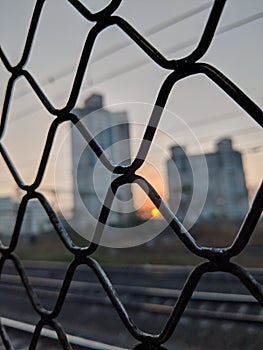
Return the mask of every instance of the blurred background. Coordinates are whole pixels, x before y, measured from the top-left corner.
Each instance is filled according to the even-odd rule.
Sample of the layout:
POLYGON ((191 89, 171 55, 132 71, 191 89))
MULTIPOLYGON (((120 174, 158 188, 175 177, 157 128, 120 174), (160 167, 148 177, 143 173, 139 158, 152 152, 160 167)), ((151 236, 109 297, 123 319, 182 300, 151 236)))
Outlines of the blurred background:
MULTIPOLYGON (((203 75, 195 75, 182 80, 174 86, 170 94, 159 124, 154 140, 144 164, 138 172, 148 180, 170 207, 189 228, 197 221, 209 224, 214 220, 228 222, 235 227, 231 232, 236 233, 247 209, 253 198, 262 178, 262 132, 256 123, 212 82, 203 75), (218 154, 218 142, 228 140, 232 156, 242 159, 227 158, 231 168, 225 170, 226 180, 222 180, 224 176, 218 154), (177 146, 182 149, 191 167, 182 174, 180 155, 175 155, 177 146), (203 187, 202 193, 196 195, 202 198, 189 208, 196 182, 203 187), (231 182, 238 184, 239 192, 230 194, 231 182), (198 160, 201 154, 204 162, 197 166, 198 160), (206 181, 200 182, 206 172, 206 181)), ((129 160, 135 157, 160 88, 169 73, 157 65, 117 26, 113 26, 100 33, 94 44, 75 110, 83 116, 102 108, 106 111, 97 124, 89 120, 86 125, 94 136, 116 123, 124 125, 125 132, 105 141, 98 135, 98 141, 105 150, 129 135, 129 140, 126 144, 126 155, 119 155, 129 160), (92 96, 100 96, 99 105, 89 106, 92 96)), ((62 108, 68 100, 86 38, 94 24, 82 18, 70 4, 62 0, 45 4, 26 69, 31 73, 55 108, 62 108)), ((211 47, 201 61, 214 65, 236 84, 261 107, 263 102, 261 85, 263 51, 260 38, 262 27, 263 10, 261 1, 234 1, 227 2, 211 47)), ((212 5, 212 1, 189 1, 184 2, 162 1, 124 1, 115 13, 126 20, 166 57, 170 59, 183 57, 192 51, 199 41, 212 5)), ((2 142, 24 182, 28 184, 32 183, 36 175, 49 128, 54 118, 45 109, 24 78, 16 82, 12 95, 4 136, 2 142)), ((88 170, 81 175, 75 174, 76 161, 81 170, 80 152, 84 151, 83 146, 72 146, 71 123, 65 123, 58 128, 43 180, 39 189, 48 199, 55 210, 69 225, 76 214, 75 184, 77 176, 88 177, 88 170)), ((28 0, 20 3, 3 1, 1 13, 1 47, 13 66, 21 56, 35 2, 28 0)), ((0 210, 4 220, 0 231, 2 235, 9 236, 12 231, 18 205, 23 195, 14 182, 1 157, 0 210)), ((88 166, 92 184, 99 199, 98 203, 83 198, 84 192, 79 187, 80 199, 97 220, 108 187, 112 179, 110 173, 99 180, 97 175, 107 171, 100 166, 94 167, 96 158, 93 165, 88 166)), ((30 201, 22 230, 34 236, 50 231, 50 225, 39 203, 30 201)), ((139 186, 132 185, 131 194, 136 220, 162 219, 161 215, 139 186)), ((1 64, 1 100, 3 104, 9 74, 1 64)), ((104 7, 108 1, 82 1, 94 12, 104 7)), ((111 150, 107 155, 115 164, 126 159, 112 159, 111 154, 119 150, 111 150)), ((86 151, 86 157, 92 158, 91 152, 86 151)), ((80 133, 75 139, 82 139, 80 133)))
MULTIPOLYGON (((145 161, 137 173, 147 180, 155 189, 169 208, 182 222, 199 244, 223 248, 232 244, 262 180, 263 166, 262 131, 255 121, 210 80, 205 75, 195 75, 176 82, 169 96, 145 161)), ((64 122, 57 130, 43 179, 38 189, 47 199, 75 243, 84 247, 92 240, 103 202, 112 209, 106 225, 100 247, 93 255, 105 268, 129 312, 143 329, 158 333, 167 319, 193 266, 203 260, 187 250, 171 229, 159 210, 151 201, 141 183, 122 186, 112 200, 104 202, 111 182, 116 178, 94 154, 81 135, 79 125, 73 128, 71 122, 64 122)), ((74 110, 91 137, 95 138, 112 164, 128 165, 137 155, 161 86, 170 72, 155 64, 118 26, 111 26, 100 33, 95 41, 74 110)), ((258 349, 262 347, 262 313, 255 300, 238 280, 229 274, 208 273, 200 283, 168 346, 179 349, 258 349)), ((29 71, 54 107, 59 109, 65 106, 69 98, 85 42, 95 24, 84 19, 67 0, 45 1, 29 58, 24 68, 29 71)), ((229 0, 226 4, 211 46, 201 61, 213 65, 231 80, 261 108, 263 104, 262 82, 263 70, 262 32, 263 28, 263 4, 261 0, 229 0)), ((115 13, 128 22, 168 59, 182 58, 192 52, 199 42, 213 4, 212 0, 132 0, 124 0, 115 13)), ((74 256, 63 246, 39 200, 30 200, 27 206, 16 251, 23 260, 29 277, 45 305, 49 308, 53 307, 65 276, 66 264, 74 256)), ((5 149, 25 184, 32 184, 36 177, 50 127, 55 118, 44 107, 25 79, 20 77, 14 85, 1 144, 5 149)), ((89 269, 79 268, 75 275, 67 297, 68 302, 58 317, 70 334, 131 349, 136 343, 120 322, 94 275, 89 269)), ((30 21, 36 0, 13 1, 0 0, 0 34, 1 48, 13 67, 20 60, 28 33, 30 21)), ((12 318, 36 324, 38 316, 34 313, 13 264, 7 262, 4 267, 1 284, 1 315, 10 320, 12 339, 26 339, 14 325, 12 318)), ((4 244, 9 244, 15 225, 20 204, 25 193, 17 186, 2 156, 0 160, 0 237, 4 244)), ((243 252, 232 260, 244 265, 262 283, 262 270, 263 224, 260 220, 249 243, 243 252)), ((0 62, 0 101, 2 109, 10 74, 0 62)), ((81 0, 93 13, 101 10, 110 2, 105 0, 81 0)))

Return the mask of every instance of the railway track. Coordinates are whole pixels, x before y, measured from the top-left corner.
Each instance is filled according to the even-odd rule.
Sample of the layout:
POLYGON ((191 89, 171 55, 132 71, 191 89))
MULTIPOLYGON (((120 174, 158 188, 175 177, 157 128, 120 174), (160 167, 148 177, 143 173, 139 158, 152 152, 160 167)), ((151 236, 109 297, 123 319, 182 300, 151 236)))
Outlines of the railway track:
MULTIPOLYGON (((63 310, 67 309, 61 322, 69 337, 70 342, 75 350, 90 349, 105 350, 134 349, 134 340, 130 339, 121 324, 118 325, 118 318, 109 300, 100 283, 96 282, 95 276, 86 269, 79 270, 71 284, 63 310), (77 320, 73 321, 71 313, 78 309, 77 320), (116 334, 121 334, 122 340, 116 340, 116 334), (88 321, 90 328, 83 327, 88 321), (92 318, 93 325, 89 324, 92 318)), ((181 292, 181 288, 191 268, 147 267, 133 267, 128 269, 112 268, 107 272, 113 279, 115 289, 128 312, 140 327, 150 329, 154 318, 153 333, 160 331, 172 310, 181 292), (116 280, 122 282, 116 284, 116 280), (155 287, 159 285, 163 287, 155 287)), ((234 329, 241 329, 245 332, 254 332, 255 336, 260 339, 263 322, 263 309, 259 304, 244 288, 240 290, 240 283, 229 274, 217 273, 210 276, 198 286, 198 290, 194 292, 190 302, 183 315, 181 325, 185 324, 185 329, 191 329, 191 325, 203 324, 208 333, 211 326, 224 328, 228 325, 234 329)), ((2 273, 0 284, 0 313, 9 333, 16 344, 19 344, 13 348, 24 350, 28 348, 37 318, 30 318, 23 304, 27 297, 19 276, 16 271, 11 265, 6 265, 2 273)), ((66 265, 62 264, 46 267, 37 263, 26 266, 27 274, 43 305, 52 310, 56 302, 64 277, 66 265)), ((59 349, 54 331, 46 329, 38 349, 59 349)), ((251 271, 258 281, 262 283, 262 270, 251 271)), ((200 334, 202 334, 202 326, 200 326, 200 334)), ((177 338, 174 344, 178 342, 177 338)))
MULTIPOLYGON (((231 294, 210 292, 196 291, 193 295, 189 306, 185 312, 185 316, 197 318, 214 319, 224 321, 243 322, 251 324, 263 324, 263 310, 253 296, 244 294, 231 294)), ((125 306, 136 311, 142 311, 160 314, 170 314, 177 300, 180 295, 181 291, 172 289, 151 287, 145 287, 121 285, 115 285, 116 290, 125 306)), ((72 281, 71 287, 67 297, 77 302, 84 303, 90 303, 102 306, 106 305, 110 305, 110 301, 99 283, 94 282, 72 281)), ((30 279, 35 289, 42 298, 55 298, 59 291, 63 281, 62 280, 31 276, 30 279)), ((2 291, 12 289, 19 291, 23 288, 19 277, 11 274, 3 274, 1 280, 0 286, 2 291)))
MULTIPOLYGON (((104 269, 114 283, 130 286, 139 286, 150 287, 161 286, 168 289, 181 289, 193 267, 186 267, 154 265, 128 265, 123 267, 111 266, 106 266, 104 269)), ((241 289, 242 285, 238 279, 227 273, 220 272, 209 274, 203 276, 197 287, 198 290, 209 292, 217 292, 243 294, 248 293, 245 288, 241 289)), ((54 279, 63 279, 67 268, 67 263, 58 262, 24 261, 24 265, 28 276, 33 277, 40 277, 54 279)), ((74 279, 87 282, 96 282, 98 278, 85 266, 80 266, 76 272, 74 279)), ((263 269, 258 268, 250 269, 251 274, 255 277, 257 281, 263 285, 263 269)), ((18 275, 12 263, 6 261, 3 273, 7 274, 18 275)))

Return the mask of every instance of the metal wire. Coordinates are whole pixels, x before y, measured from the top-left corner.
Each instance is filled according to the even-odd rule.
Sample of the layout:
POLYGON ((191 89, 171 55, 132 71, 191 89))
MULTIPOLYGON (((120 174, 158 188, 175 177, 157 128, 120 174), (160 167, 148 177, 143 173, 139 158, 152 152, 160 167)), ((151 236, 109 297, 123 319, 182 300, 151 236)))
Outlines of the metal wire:
MULTIPOLYGON (((5 68, 11 76, 8 82, 3 107, 0 128, 0 138, 2 138, 8 121, 8 112, 12 97, 12 93, 17 79, 23 77, 29 84, 47 111, 55 116, 49 131, 36 177, 32 185, 23 182, 4 145, 0 141, 0 153, 17 185, 25 194, 20 204, 10 245, 6 246, 0 242, 0 273, 7 259, 12 261, 20 277, 30 301, 40 319, 36 326, 30 345, 31 350, 36 348, 42 328, 47 325, 54 329, 63 348, 72 350, 62 326, 55 320, 62 310, 72 279, 78 266, 84 264, 94 272, 112 303, 124 325, 135 339, 142 343, 136 349, 150 349, 157 348, 169 339, 182 315, 201 277, 208 272, 223 271, 237 276, 263 307, 263 289, 246 269, 229 261, 235 256, 241 253, 246 246, 262 213, 263 193, 263 185, 261 184, 253 203, 232 245, 226 248, 217 248, 200 246, 169 209, 155 190, 145 178, 136 175, 136 171, 143 165, 162 116, 162 110, 166 103, 171 90, 178 81, 194 74, 204 74, 217 85, 241 107, 262 127, 263 121, 263 111, 230 80, 213 66, 199 61, 207 51, 214 37, 226 0, 215 0, 199 43, 192 53, 181 59, 168 59, 145 39, 138 31, 122 18, 114 15, 122 0, 113 0, 101 12, 93 13, 78 0, 67 0, 86 20, 95 23, 88 34, 77 69, 70 95, 64 108, 56 109, 49 100, 30 72, 24 68, 30 54, 45 0, 37 0, 35 6, 21 59, 16 65, 12 66, 2 48, 0 48, 0 57, 5 68), (171 72, 161 86, 136 158, 129 166, 114 165, 103 154, 103 150, 95 139, 91 138, 88 130, 84 128, 81 133, 102 163, 113 173, 120 174, 113 182, 107 196, 108 203, 113 201, 116 192, 123 184, 136 182, 149 196, 177 236, 192 253, 208 261, 195 267, 189 276, 173 309, 164 327, 159 334, 148 334, 138 328, 127 312, 110 280, 98 262, 91 257, 98 247, 94 242, 85 248, 74 244, 49 202, 37 189, 41 184, 56 134, 61 124, 67 121, 80 126, 78 117, 72 112, 75 106, 86 70, 91 58, 91 52, 95 41, 100 32, 111 26, 116 26, 127 34, 157 65, 171 72), (21 261, 15 252, 28 202, 33 198, 37 199, 45 210, 57 234, 65 246, 73 254, 73 260, 69 265, 53 311, 45 310, 32 286, 21 261)), ((104 204, 97 224, 96 235, 101 235, 110 211, 104 204)), ((2 323, 1 322, 0 332, 5 349, 14 349, 2 323)))

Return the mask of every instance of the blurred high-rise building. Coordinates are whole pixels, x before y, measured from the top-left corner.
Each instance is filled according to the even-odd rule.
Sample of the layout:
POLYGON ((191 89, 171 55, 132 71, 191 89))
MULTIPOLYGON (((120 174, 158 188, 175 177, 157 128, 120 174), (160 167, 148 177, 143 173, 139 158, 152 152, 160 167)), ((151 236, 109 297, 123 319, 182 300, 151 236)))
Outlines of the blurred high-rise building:
MULTIPOLYGON (((87 228, 95 226, 100 214, 106 195, 111 183, 117 177, 105 167, 84 138, 79 131, 77 127, 72 127, 72 150, 73 196, 74 201, 73 220, 79 230, 87 230, 87 228)), ((104 108, 103 99, 102 95, 94 94, 86 100, 83 108, 74 109, 74 113, 79 117, 82 124, 92 135, 103 150, 103 154, 115 165, 129 165, 131 156, 130 151, 130 135, 128 119, 126 112, 111 112, 104 108)), ((111 213, 106 224, 116 225, 122 223, 129 218, 129 213, 133 212, 133 205, 132 194, 130 185, 125 185, 120 187, 114 199, 111 213)))
POLYGON ((194 178, 198 181, 195 185, 208 189, 205 201, 202 200, 194 206, 199 210, 200 209, 199 221, 222 219, 232 221, 238 221, 244 218, 248 209, 248 193, 245 178, 241 153, 234 149, 233 150, 231 138, 226 138, 217 142, 215 152, 193 155, 187 155, 185 149, 178 146, 171 147, 171 158, 167 161, 169 193, 169 204, 171 208, 180 220, 184 220, 192 199, 194 191, 194 178))

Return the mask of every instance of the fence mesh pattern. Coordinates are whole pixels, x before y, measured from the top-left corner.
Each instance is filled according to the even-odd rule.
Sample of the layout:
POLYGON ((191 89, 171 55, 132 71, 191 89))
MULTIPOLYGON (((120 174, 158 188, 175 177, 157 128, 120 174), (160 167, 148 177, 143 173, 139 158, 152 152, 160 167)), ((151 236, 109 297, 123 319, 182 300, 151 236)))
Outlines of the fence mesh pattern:
MULTIPOLYGON (((231 262, 231 258, 241 253, 246 246, 262 213, 263 195, 263 185, 259 188, 252 205, 243 222, 232 245, 225 248, 200 246, 169 209, 155 190, 145 178, 136 175, 136 171, 143 165, 160 120, 170 92, 176 82, 183 78, 197 74, 203 74, 216 84, 254 119, 261 127, 263 113, 257 105, 220 71, 213 66, 199 61, 207 51, 212 41, 226 1, 222 0, 215 0, 200 40, 195 49, 185 58, 169 60, 146 40, 142 35, 124 19, 113 14, 120 5, 122 0, 113 0, 101 11, 93 13, 78 0, 67 0, 86 20, 95 23, 87 36, 77 69, 72 88, 66 105, 59 110, 54 107, 30 72, 24 68, 29 56, 40 20, 45 0, 37 0, 34 9, 24 48, 19 63, 13 67, 1 47, 0 56, 4 67, 10 74, 3 106, 0 129, 0 138, 4 135, 5 128, 8 122, 8 112, 15 83, 21 77, 26 80, 47 111, 55 117, 50 127, 36 177, 32 184, 27 184, 22 181, 16 168, 12 162, 7 149, 0 143, 1 155, 17 185, 25 193, 18 208, 15 226, 9 245, 0 244, 1 259, 0 264, 0 272, 8 259, 12 261, 19 275, 31 303, 40 320, 36 325, 29 349, 36 349, 42 328, 47 325, 54 329, 63 348, 68 350, 72 348, 62 327, 56 320, 61 311, 76 269, 81 265, 85 265, 95 273, 124 325, 136 340, 146 345, 157 346, 166 342, 172 334, 186 307, 201 277, 208 272, 223 271, 237 276, 263 307, 263 291, 261 286, 245 268, 231 262), (91 257, 97 248, 97 244, 93 243, 86 247, 77 246, 66 231, 48 200, 38 189, 41 183, 56 134, 61 124, 68 120, 75 125, 80 121, 73 111, 75 106, 86 69, 89 64, 94 43, 101 31, 115 25, 122 31, 147 54, 148 58, 170 73, 160 88, 136 158, 132 162, 129 166, 113 165, 103 154, 103 150, 96 140, 91 138, 88 129, 82 132, 87 142, 106 167, 112 172, 120 175, 111 183, 113 197, 119 187, 128 183, 137 182, 143 189, 147 188, 150 198, 156 207, 160 208, 161 213, 176 235, 192 253, 205 259, 205 262, 195 267, 189 276, 173 309, 165 325, 159 334, 148 334, 141 330, 131 319, 108 277, 98 262, 91 257), (20 235, 21 228, 28 202, 32 199, 37 199, 45 210, 56 233, 66 247, 72 254, 73 259, 68 268, 53 311, 49 311, 43 307, 26 273, 21 260, 16 253, 16 249, 20 235)), ((103 204, 97 225, 96 234, 101 235, 110 210, 103 204)), ((3 325, 0 326, 0 331, 3 343, 7 349, 14 349, 3 325)))

